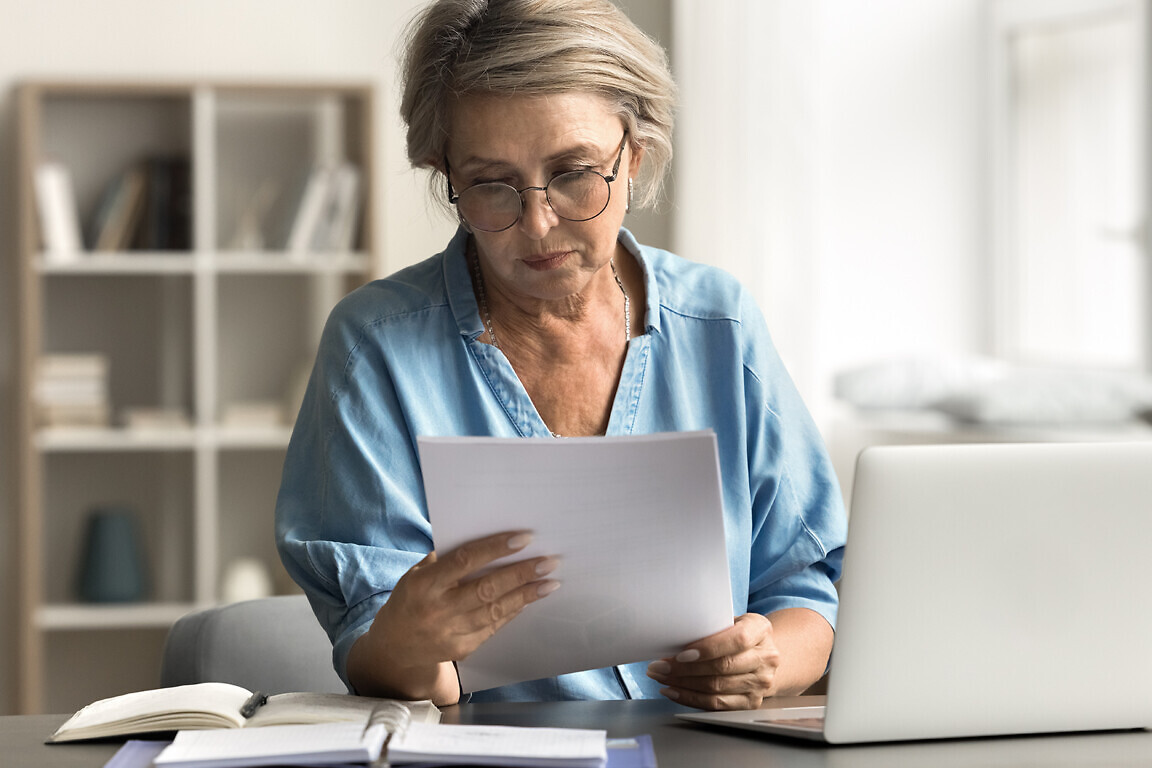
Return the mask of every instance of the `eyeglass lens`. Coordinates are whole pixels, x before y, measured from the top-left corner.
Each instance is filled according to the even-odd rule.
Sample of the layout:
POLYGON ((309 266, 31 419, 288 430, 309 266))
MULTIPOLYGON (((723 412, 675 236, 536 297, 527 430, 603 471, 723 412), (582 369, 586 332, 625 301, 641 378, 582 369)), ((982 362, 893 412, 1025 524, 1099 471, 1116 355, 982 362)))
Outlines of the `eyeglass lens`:
MULTIPOLYGON (((604 211, 610 199, 610 184, 602 174, 589 171, 575 171, 555 176, 543 191, 556 216, 573 221, 583 221, 594 218, 604 211)), ((521 216, 522 194, 510 185, 500 183, 481 183, 460 191, 456 203, 460 213, 471 227, 484 231, 501 231, 514 225, 521 216)))

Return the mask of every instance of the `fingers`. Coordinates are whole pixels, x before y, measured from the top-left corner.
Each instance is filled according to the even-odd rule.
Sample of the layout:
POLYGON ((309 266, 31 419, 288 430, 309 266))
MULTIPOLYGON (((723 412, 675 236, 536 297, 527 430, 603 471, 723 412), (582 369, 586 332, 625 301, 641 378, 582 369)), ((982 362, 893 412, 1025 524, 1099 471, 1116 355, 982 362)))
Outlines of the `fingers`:
POLYGON ((519 552, 532 542, 532 533, 525 531, 513 531, 493 535, 468 542, 447 553, 437 560, 437 581, 442 585, 447 586, 463 580, 500 558, 519 552))
POLYGON ((675 661, 682 665, 681 673, 686 674, 725 673, 726 659, 739 654, 745 650, 759 646, 772 635, 772 624, 763 614, 745 614, 736 618, 732 626, 710 636, 690 644, 675 657, 675 661))
POLYGON ((740 674, 728 675, 673 676, 662 674, 659 669, 660 662, 653 662, 647 675, 666 686, 659 691, 666 697, 688 706, 711 710, 759 708, 765 698, 772 695, 776 667, 766 664, 740 674))
POLYGON ((675 657, 656 661, 649 665, 648 676, 667 686, 661 692, 667 697, 690 706, 706 709, 744 709, 758 707, 766 696, 772 695, 776 671, 780 662, 780 654, 774 642, 771 623, 761 614, 748 614, 737 618, 732 627, 691 644, 675 657))
POLYGON ((725 695, 705 694, 689 690, 670 688, 664 688, 660 692, 668 698, 681 704, 699 709, 711 711, 740 710, 759 709, 762 705, 765 697, 751 692, 725 695))
POLYGON ((446 553, 431 553, 409 570, 398 582, 389 600, 381 610, 388 616, 385 631, 394 648, 403 650, 403 655, 432 661, 457 660, 464 658, 522 611, 529 604, 545 597, 560 586, 558 581, 546 578, 560 565, 557 557, 537 557, 501 565, 485 571, 495 561, 524 549, 531 541, 531 534, 515 530, 475 540, 446 553))
POLYGON ((526 605, 544 597, 559 587, 559 582, 544 578, 556 570, 560 561, 554 557, 539 557, 511 564, 492 571, 480 577, 463 582, 451 590, 448 597, 469 622, 472 628, 478 628, 486 624, 501 626, 526 605))

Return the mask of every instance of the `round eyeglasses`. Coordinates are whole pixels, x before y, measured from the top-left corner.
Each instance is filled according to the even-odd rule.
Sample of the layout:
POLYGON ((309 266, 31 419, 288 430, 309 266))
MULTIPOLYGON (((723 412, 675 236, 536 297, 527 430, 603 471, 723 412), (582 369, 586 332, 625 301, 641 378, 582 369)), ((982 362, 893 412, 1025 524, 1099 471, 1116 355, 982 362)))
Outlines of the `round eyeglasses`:
POLYGON ((530 186, 519 189, 501 182, 481 182, 456 193, 452 187, 447 157, 444 158, 449 202, 456 205, 459 217, 472 229, 488 232, 498 232, 511 228, 520 220, 524 209, 524 193, 535 190, 544 192, 546 200, 558 217, 570 221, 581 222, 596 218, 607 208, 611 195, 611 184, 617 177, 628 135, 626 131, 622 139, 616 160, 609 176, 590 170, 570 171, 556 175, 544 186, 530 186))

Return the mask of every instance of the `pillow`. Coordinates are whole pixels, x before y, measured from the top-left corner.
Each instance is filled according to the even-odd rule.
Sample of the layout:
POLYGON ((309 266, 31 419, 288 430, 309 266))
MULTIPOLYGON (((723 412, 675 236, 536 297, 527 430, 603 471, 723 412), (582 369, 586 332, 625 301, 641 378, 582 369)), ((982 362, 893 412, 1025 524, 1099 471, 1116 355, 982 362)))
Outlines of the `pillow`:
POLYGON ((868 364, 841 372, 834 377, 834 393, 837 398, 859 408, 873 410, 920 410, 934 407, 937 403, 1001 375, 1002 364, 979 358, 939 357, 935 358, 913 358, 868 364))
POLYGON ((1152 407, 1152 377, 1135 374, 1053 369, 1019 369, 993 381, 987 381, 962 392, 956 392, 935 404, 936 409, 961 420, 983 424, 1010 425, 1055 424, 1113 424, 1132 420, 1152 407))

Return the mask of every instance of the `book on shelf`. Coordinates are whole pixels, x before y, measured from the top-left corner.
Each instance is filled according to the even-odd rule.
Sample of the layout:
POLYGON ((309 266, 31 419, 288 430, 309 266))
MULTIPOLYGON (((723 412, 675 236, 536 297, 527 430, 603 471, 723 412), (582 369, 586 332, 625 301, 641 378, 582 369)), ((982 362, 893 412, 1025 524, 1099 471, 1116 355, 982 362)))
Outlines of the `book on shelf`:
POLYGON ((77 376, 82 377, 100 377, 107 376, 109 368, 109 361, 106 355, 98 353, 44 353, 37 360, 37 371, 39 375, 53 377, 77 376))
POLYGON ((143 209, 147 178, 142 166, 133 165, 116 176, 107 186, 99 199, 90 228, 89 245, 94 251, 121 251, 127 249, 133 240, 143 209))
POLYGON ((34 383, 34 398, 42 404, 63 405, 83 405, 104 403, 107 399, 107 383, 105 379, 94 377, 62 377, 40 375, 34 383))
POLYGON ((83 249, 83 241, 76 198, 71 173, 67 166, 58 162, 43 162, 36 168, 34 180, 35 195, 40 225, 41 240, 48 263, 67 263, 75 261, 83 249))
POLYGON ((308 252, 347 252, 355 247, 361 207, 361 171, 351 163, 342 163, 335 166, 316 167, 309 175, 296 207, 286 245, 288 252, 298 255, 308 252))
POLYGON ((192 422, 189 414, 185 409, 177 407, 153 407, 138 406, 123 409, 120 418, 125 429, 143 431, 177 431, 191 428, 192 422))
POLYGON ((361 181, 359 168, 347 163, 343 163, 332 170, 328 178, 328 186, 325 204, 322 214, 312 238, 311 248, 315 251, 335 253, 352 251, 356 244, 357 226, 359 222, 361 181))
POLYGON ((130 165, 112 179, 101 194, 89 225, 87 241, 89 248, 96 251, 148 250, 152 251, 185 250, 191 246, 191 186, 189 160, 183 156, 151 156, 130 165))
POLYGON ((326 167, 317 167, 309 175, 299 200, 287 239, 286 250, 293 254, 303 254, 310 250, 316 232, 320 226, 329 193, 331 170, 326 167))
POLYGON ((369 724, 382 724, 391 731, 412 723, 438 723, 441 712, 429 701, 404 701, 355 696, 346 694, 302 692, 266 696, 229 683, 208 682, 134 692, 96 701, 80 709, 52 734, 49 743, 100 739, 119 736, 213 729, 240 729, 325 723, 350 723, 362 729, 369 724))
POLYGON ((259 251, 269 247, 269 230, 272 226, 271 213, 277 200, 281 194, 281 185, 276 179, 268 178, 263 180, 242 207, 233 232, 226 242, 228 250, 244 252, 259 251))
POLYGON ((111 425, 111 407, 106 403, 94 403, 92 404, 37 404, 35 408, 36 422, 39 426, 46 428, 66 427, 105 428, 111 425))
POLYGON ((64 426, 105 427, 110 423, 109 386, 108 382, 109 362, 106 356, 94 353, 49 353, 38 358, 32 384, 32 397, 38 424, 43 427, 64 426))
POLYGON ((145 159, 142 163, 146 180, 146 190, 142 212, 132 245, 135 249, 149 251, 188 250, 191 246, 191 188, 190 165, 188 158, 183 156, 155 156, 145 159))

